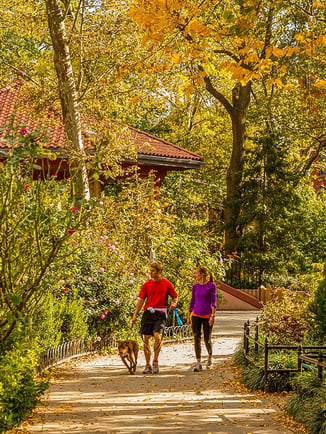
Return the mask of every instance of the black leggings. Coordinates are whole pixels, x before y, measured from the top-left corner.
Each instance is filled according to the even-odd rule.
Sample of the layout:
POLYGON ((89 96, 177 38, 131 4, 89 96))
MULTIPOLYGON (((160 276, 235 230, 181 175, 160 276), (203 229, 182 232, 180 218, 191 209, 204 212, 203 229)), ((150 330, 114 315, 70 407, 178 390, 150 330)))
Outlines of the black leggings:
POLYGON ((213 355, 212 354, 212 346, 211 335, 213 327, 209 325, 209 318, 205 318, 194 316, 192 316, 192 328, 194 339, 194 343, 196 358, 199 359, 201 358, 201 329, 203 325, 204 339, 206 348, 209 356, 213 355))

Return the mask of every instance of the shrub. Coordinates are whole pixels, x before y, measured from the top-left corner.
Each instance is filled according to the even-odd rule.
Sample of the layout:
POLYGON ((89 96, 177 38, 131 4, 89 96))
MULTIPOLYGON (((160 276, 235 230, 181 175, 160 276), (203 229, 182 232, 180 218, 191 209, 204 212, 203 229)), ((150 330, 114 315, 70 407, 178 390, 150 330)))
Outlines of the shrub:
POLYGON ((326 337, 326 266, 324 265, 323 280, 321 280, 317 289, 315 292, 313 301, 310 305, 310 310, 313 314, 313 329, 312 333, 315 337, 315 339, 321 342, 324 342, 326 337))
POLYGON ((273 299, 264 305, 260 317, 260 321, 262 322, 261 331, 266 336, 270 338, 273 343, 287 345, 296 344, 304 339, 307 328, 307 323, 309 320, 309 316, 307 315, 308 307, 311 298, 309 293, 301 293, 284 289, 282 293, 282 299, 273 299))
MULTIPOLYGON (((264 354, 262 349, 260 348, 257 354, 250 353, 251 361, 246 360, 243 352, 243 348, 239 348, 235 353, 233 357, 233 362, 241 368, 241 375, 243 383, 251 390, 264 390, 265 385, 264 378, 264 354)), ((286 391, 292 390, 292 381, 293 373, 279 373, 275 372, 268 375, 268 382, 267 384, 269 392, 286 391)), ((270 353, 269 362, 269 367, 272 369, 284 369, 282 368, 291 369, 296 367, 296 353, 285 353, 282 351, 274 351, 270 353)))
POLYGON ((319 380, 315 372, 310 373, 303 373, 302 375, 298 376, 295 382, 296 393, 289 398, 286 407, 290 414, 298 421, 305 424, 311 434, 322 434, 326 432, 326 384, 325 379, 323 382, 319 380))
POLYGON ((35 379, 35 355, 31 350, 18 349, 14 349, 8 352, 0 358, 0 433, 5 432, 10 429, 19 425, 30 412, 38 403, 41 396, 48 386, 46 381, 39 381, 35 379))
POLYGON ((33 323, 33 337, 34 345, 38 346, 40 352, 56 346, 64 342, 83 338, 88 335, 87 317, 84 311, 83 300, 78 296, 76 288, 66 289, 66 287, 56 289, 52 286, 52 291, 43 296, 34 314, 33 323))

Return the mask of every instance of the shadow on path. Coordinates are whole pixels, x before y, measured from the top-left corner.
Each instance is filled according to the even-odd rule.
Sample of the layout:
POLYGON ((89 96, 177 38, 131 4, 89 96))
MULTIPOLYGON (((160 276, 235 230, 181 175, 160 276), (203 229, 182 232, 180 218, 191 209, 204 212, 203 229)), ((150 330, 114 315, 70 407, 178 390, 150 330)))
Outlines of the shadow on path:
POLYGON ((117 355, 105 356, 94 356, 73 360, 57 368, 55 377, 42 405, 37 408, 31 423, 25 423, 19 432, 38 433, 149 433, 214 433, 245 434, 304 433, 299 427, 285 427, 282 423, 282 416, 280 395, 268 395, 248 392, 236 379, 235 372, 230 363, 230 357, 239 341, 239 336, 227 337, 216 334, 214 340, 214 368, 195 374, 192 370, 194 363, 193 347, 191 342, 167 346, 163 347, 160 359, 160 372, 156 375, 142 375, 144 359, 141 353, 136 375, 129 375, 117 355))

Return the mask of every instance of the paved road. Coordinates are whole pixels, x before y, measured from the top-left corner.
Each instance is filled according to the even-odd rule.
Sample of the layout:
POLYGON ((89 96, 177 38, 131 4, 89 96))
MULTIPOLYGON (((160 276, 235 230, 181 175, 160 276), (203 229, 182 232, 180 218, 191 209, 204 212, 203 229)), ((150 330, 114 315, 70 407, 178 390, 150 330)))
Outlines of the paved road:
POLYGON ((81 433, 85 434, 100 433, 129 433, 160 434, 181 433, 186 434, 193 432, 199 433, 252 434, 301 433, 306 432, 298 426, 284 425, 284 414, 281 409, 282 397, 278 395, 270 395, 249 392, 238 382, 236 370, 231 366, 230 359, 243 334, 243 324, 248 319, 255 319, 257 312, 217 312, 214 334, 214 369, 196 373, 192 372, 195 360, 192 342, 164 346, 161 353, 159 374, 146 376, 141 373, 144 361, 142 353, 139 359, 139 368, 136 375, 130 376, 117 355, 103 356, 95 356, 72 360, 58 368, 54 379, 42 405, 38 407, 32 423, 25 423, 19 432, 34 433, 81 433))

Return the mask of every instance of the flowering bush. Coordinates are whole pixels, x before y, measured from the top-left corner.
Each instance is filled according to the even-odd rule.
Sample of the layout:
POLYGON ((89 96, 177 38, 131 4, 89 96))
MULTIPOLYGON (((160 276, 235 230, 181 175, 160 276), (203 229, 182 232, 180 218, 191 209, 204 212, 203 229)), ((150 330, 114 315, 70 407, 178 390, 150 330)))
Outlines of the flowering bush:
POLYGON ((311 299, 311 294, 288 290, 284 289, 282 299, 280 300, 272 300, 265 304, 261 312, 260 319, 263 323, 261 327, 261 331, 264 335, 269 337, 274 344, 294 344, 302 341, 306 335, 308 318, 308 306, 311 299))
MULTIPOLYGON (((37 131, 29 135, 27 130, 22 128, 18 136, 13 133, 7 136, 8 149, 5 155, 5 163, 1 163, 0 170, 0 194, 1 198, 0 209, 0 266, 1 272, 0 305, 0 327, 2 332, 0 336, 0 345, 4 351, 10 346, 12 341, 20 338, 24 339, 27 321, 26 316, 32 313, 45 289, 44 280, 55 263, 57 268, 65 257, 59 255, 63 250, 66 242, 71 238, 71 234, 82 227, 88 216, 88 210, 82 207, 78 212, 72 212, 69 181, 59 182, 52 175, 42 181, 39 176, 43 169, 36 163, 46 154, 39 144, 40 135, 37 131)), ((65 255, 72 252, 65 248, 65 255)))
POLYGON ((126 332, 131 328, 129 322, 136 304, 136 298, 141 287, 148 278, 151 251, 155 251, 157 260, 162 261, 164 266, 163 275, 174 284, 181 298, 179 314, 183 318, 187 309, 194 279, 194 269, 199 258, 205 258, 205 263, 218 275, 223 274, 223 267, 218 256, 209 254, 207 241, 204 237, 198 241, 189 235, 177 235, 174 230, 175 218, 168 214, 163 203, 154 197, 150 179, 123 182, 118 195, 105 197, 98 201, 98 206, 94 208, 87 229, 73 234, 68 247, 74 250, 75 254, 67 256, 65 269, 54 274, 61 277, 55 285, 58 296, 66 288, 76 288, 78 295, 82 299, 90 334, 102 336, 115 331, 126 332))

